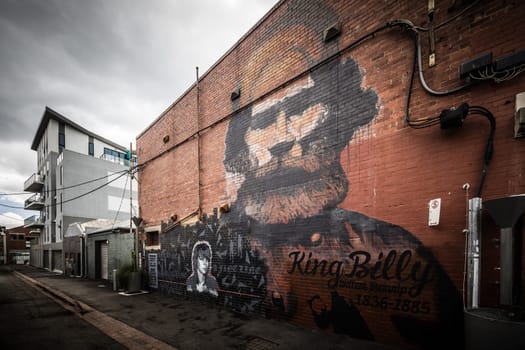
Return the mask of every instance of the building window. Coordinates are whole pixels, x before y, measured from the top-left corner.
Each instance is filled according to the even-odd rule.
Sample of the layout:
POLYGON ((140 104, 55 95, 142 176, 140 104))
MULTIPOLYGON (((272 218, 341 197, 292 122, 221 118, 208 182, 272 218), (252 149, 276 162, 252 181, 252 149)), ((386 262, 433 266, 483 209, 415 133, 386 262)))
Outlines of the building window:
POLYGON ((59 126, 59 138, 58 142, 59 144, 59 152, 62 152, 65 148, 65 126, 62 122, 59 126))
MULTIPOLYGON (((129 165, 129 162, 128 157, 126 153, 107 148, 104 148, 104 156, 103 158, 108 161, 109 161, 123 165, 129 165)), ((133 161, 136 162, 136 157, 133 157, 133 161)))
POLYGON ((93 137, 90 136, 89 138, 88 147, 88 153, 90 156, 94 156, 94 141, 93 137))
POLYGON ((159 245, 159 232, 157 231, 153 231, 151 232, 147 232, 146 235, 146 246, 155 246, 159 245))

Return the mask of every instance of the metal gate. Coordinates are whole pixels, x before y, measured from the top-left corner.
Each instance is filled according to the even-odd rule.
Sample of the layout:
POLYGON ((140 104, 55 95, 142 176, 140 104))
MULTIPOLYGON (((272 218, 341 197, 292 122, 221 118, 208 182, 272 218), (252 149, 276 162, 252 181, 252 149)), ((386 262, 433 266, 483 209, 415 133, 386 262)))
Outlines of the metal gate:
POLYGON ((50 259, 49 250, 47 249, 46 248, 43 252, 43 267, 47 269, 51 268, 50 267, 50 259))
POLYGON ((52 262, 51 260, 52 267, 52 271, 61 272, 63 271, 63 263, 62 250, 53 250, 52 253, 52 262))

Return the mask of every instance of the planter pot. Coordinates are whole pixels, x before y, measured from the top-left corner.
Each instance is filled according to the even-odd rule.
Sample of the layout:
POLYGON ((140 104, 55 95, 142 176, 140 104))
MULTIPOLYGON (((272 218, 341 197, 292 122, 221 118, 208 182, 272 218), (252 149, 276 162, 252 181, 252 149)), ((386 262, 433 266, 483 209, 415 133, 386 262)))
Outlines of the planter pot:
POLYGON ((141 280, 142 282, 141 276, 141 272, 139 271, 132 271, 134 272, 130 272, 128 282, 128 290, 126 290, 130 293, 137 292, 141 291, 141 280))

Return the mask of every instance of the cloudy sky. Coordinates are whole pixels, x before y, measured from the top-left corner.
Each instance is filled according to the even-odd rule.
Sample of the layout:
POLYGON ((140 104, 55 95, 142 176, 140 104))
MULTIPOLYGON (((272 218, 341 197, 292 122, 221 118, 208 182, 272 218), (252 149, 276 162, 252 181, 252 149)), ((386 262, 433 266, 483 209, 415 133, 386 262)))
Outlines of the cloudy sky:
POLYGON ((0 150, 0 225, 11 227, 23 224, 23 218, 39 212, 19 210, 28 195, 14 195, 23 191, 23 183, 36 169, 36 152, 29 149, 46 105, 95 133, 127 147, 152 122, 196 80, 195 66, 203 74, 279 1, 272 0, 0 0, 0 150))

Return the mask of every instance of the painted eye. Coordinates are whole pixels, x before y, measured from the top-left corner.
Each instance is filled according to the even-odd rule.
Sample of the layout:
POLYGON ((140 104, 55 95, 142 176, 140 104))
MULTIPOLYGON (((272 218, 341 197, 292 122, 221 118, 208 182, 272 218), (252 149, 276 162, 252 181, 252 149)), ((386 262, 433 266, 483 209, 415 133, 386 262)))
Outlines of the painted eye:
POLYGON ((276 108, 272 107, 260 113, 253 115, 250 125, 252 129, 264 129, 275 123, 278 112, 276 108))
POLYGON ((307 108, 299 114, 292 115, 290 118, 290 128, 294 134, 296 138, 300 139, 311 134, 318 126, 322 121, 324 113, 324 109, 322 105, 317 104, 307 108))
POLYGON ((304 113, 304 112, 308 107, 298 101, 289 101, 288 105, 287 103, 286 114, 289 116, 299 116, 304 113))

